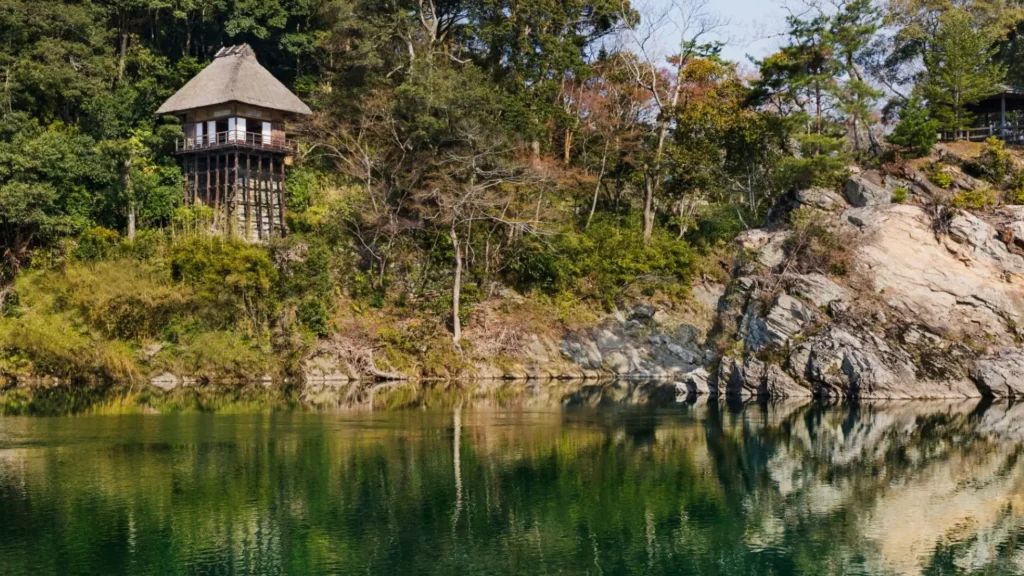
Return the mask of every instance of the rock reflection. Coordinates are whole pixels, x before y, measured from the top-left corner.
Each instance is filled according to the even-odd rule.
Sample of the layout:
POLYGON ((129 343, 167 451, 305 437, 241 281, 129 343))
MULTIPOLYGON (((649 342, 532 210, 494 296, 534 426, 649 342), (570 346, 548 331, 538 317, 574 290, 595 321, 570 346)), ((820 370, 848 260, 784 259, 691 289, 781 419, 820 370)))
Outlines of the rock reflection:
POLYGON ((786 403, 731 404, 699 398, 655 402, 669 391, 649 382, 599 385, 414 393, 397 386, 376 391, 371 413, 361 390, 350 395, 364 411, 339 411, 338 394, 319 404, 327 413, 32 418, 0 418, 0 556, 5 574, 124 573, 230 574, 471 573, 654 574, 889 574, 1024 573, 1024 479, 1020 406, 1007 404, 910 402, 837 405, 786 403), (391 405, 416 406, 421 410, 379 411, 391 405))

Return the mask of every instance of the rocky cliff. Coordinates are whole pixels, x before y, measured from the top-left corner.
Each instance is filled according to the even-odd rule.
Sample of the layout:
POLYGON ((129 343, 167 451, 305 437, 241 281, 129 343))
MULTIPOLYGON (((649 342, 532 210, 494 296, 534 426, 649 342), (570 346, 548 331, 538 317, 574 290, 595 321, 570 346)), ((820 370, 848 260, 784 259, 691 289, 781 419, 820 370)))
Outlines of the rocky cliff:
POLYGON ((670 376, 682 392, 713 395, 765 395, 775 397, 880 398, 943 398, 1024 395, 1024 258, 1018 242, 1024 234, 1024 207, 1004 207, 979 215, 933 202, 935 191, 920 178, 899 179, 868 173, 850 178, 842 195, 821 189, 796 193, 789 208, 811 213, 820 228, 810 231, 781 226, 776 230, 751 230, 737 239, 743 251, 732 279, 719 301, 714 325, 700 342, 685 328, 674 335, 647 334, 647 343, 629 337, 629 322, 617 325, 625 341, 610 326, 590 333, 567 335, 562 348, 565 355, 582 367, 625 375, 670 376), (837 271, 820 262, 808 267, 806 261, 830 255, 800 249, 817 241, 816 235, 832 239, 824 248, 845 257, 837 271), (912 190, 917 204, 891 204, 891 190, 904 186, 912 190))

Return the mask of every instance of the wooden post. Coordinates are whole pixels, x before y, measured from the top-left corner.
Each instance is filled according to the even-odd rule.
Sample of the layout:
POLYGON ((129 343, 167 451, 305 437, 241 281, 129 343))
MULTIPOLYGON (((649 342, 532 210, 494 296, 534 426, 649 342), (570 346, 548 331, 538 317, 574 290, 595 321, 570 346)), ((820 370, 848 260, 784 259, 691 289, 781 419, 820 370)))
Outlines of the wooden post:
MULTIPOLYGON (((230 155, 226 152, 223 157, 224 161, 223 166, 224 175, 223 182, 223 202, 225 213, 224 218, 229 221, 228 211, 230 206, 229 201, 230 181, 230 155)), ((229 233, 230 229, 230 223, 228 222, 225 226, 224 231, 229 233)))
POLYGON ((245 177, 243 187, 243 193, 245 228, 245 238, 247 241, 251 239, 251 215, 250 208, 251 196, 250 187, 251 178, 250 155, 247 150, 246 155, 245 177))
POLYGON ((213 172, 215 177, 214 188, 212 192, 212 195, 209 199, 215 211, 214 217, 214 221, 216 224, 217 217, 216 212, 219 208, 220 194, 220 185, 219 154, 213 153, 208 158, 208 162, 213 158, 217 158, 217 164, 213 168, 213 172))
POLYGON ((237 148, 234 155, 234 178, 231 202, 230 201, 229 220, 229 232, 233 233, 237 224, 237 219, 234 210, 238 200, 239 182, 239 162, 237 148))
POLYGON ((263 192, 262 187, 263 178, 262 177, 262 155, 257 153, 257 178, 255 183, 256 193, 257 234, 259 240, 263 240, 263 222, 262 199, 263 192))
POLYGON ((1001 96, 1000 127, 1000 135, 1005 141, 1006 113, 1006 105, 1005 90, 1001 96))
POLYGON ((273 183, 274 172, 273 153, 268 158, 269 163, 268 168, 269 173, 267 178, 268 192, 268 210, 269 234, 273 235, 274 225, 273 221, 274 215, 274 181, 273 183))
POLYGON ((285 209, 286 205, 285 192, 285 163, 282 157, 280 180, 278 188, 278 199, 280 219, 280 232, 283 237, 287 234, 287 229, 285 221, 285 209))

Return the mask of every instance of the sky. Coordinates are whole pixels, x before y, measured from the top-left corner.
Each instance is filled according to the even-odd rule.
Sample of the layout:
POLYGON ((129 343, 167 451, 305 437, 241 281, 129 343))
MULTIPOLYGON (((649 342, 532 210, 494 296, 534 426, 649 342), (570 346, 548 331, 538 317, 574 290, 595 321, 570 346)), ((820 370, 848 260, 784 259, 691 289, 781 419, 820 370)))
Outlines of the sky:
MULTIPOLYGON (((779 35, 784 29, 786 12, 782 0, 705 0, 706 10, 717 14, 725 23, 718 31, 716 39, 724 42, 723 57, 743 64, 748 62, 748 55, 759 58, 769 55, 779 47, 782 39, 779 35)), ((694 0, 635 0, 633 4, 644 12, 658 13, 665 10, 672 2, 690 2, 694 0)), ((666 26, 660 37, 660 42, 669 51, 678 44, 679 33, 676 26, 666 26)))

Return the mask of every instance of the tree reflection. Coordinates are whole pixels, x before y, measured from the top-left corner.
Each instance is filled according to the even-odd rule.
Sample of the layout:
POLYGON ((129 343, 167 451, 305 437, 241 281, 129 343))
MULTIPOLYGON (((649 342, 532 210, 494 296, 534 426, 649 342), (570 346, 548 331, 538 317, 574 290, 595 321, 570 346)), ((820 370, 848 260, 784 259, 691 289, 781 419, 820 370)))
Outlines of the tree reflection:
MULTIPOLYGON (((498 403, 463 397, 445 409, 367 413, 145 416, 0 419, 0 556, 4 574, 132 573, 137 574, 450 574, 454 573, 675 574, 1019 573, 1024 570, 1022 407, 987 403, 901 403, 846 405, 753 403, 737 406, 703 400, 660 407, 605 406, 591 389, 569 408, 535 407, 527 402, 498 403)), ((627 397, 649 396, 638 386, 625 389, 627 397)))

